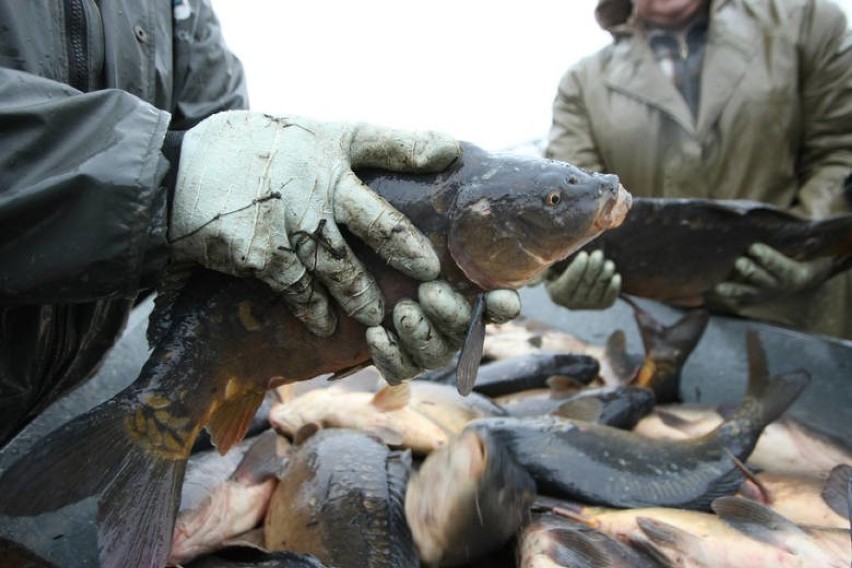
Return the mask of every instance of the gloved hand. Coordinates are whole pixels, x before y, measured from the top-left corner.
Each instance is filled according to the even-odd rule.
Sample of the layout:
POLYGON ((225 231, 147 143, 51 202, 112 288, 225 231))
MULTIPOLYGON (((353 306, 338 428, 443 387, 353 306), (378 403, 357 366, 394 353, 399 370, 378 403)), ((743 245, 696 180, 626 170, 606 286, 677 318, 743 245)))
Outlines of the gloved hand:
POLYGON ((583 251, 578 253, 561 275, 548 272, 545 287, 552 301, 560 306, 575 310, 588 309, 605 309, 613 305, 621 289, 621 276, 615 270, 614 262, 605 259, 602 251, 596 250, 591 255, 583 251))
MULTIPOLYGON (((371 350, 374 364, 389 384, 397 384, 403 380, 411 378, 425 370, 446 366, 463 344, 471 317, 471 305, 444 281, 434 281, 421 284, 418 290, 418 303, 410 300, 398 302, 393 311, 394 333, 380 326, 367 328, 366 337, 371 350)), ((485 320, 492 323, 503 323, 517 317, 521 309, 520 298, 516 290, 496 290, 487 293, 485 299, 485 320)))
POLYGON ((295 116, 274 117, 244 110, 215 114, 187 132, 184 136, 171 217, 170 236, 174 255, 235 276, 255 276, 282 294, 294 314, 319 336, 331 335, 336 325, 336 314, 329 304, 326 288, 346 313, 368 327, 380 324, 385 311, 379 287, 351 251, 336 225, 343 224, 370 246, 391 265, 414 279, 429 280, 437 277, 440 263, 428 239, 392 206, 362 183, 351 170, 357 167, 374 167, 397 171, 441 171, 460 155, 457 141, 439 133, 392 130, 359 123, 322 122, 295 116))
POLYGON ((816 286, 826 280, 832 270, 832 261, 829 257, 808 261, 797 261, 762 243, 754 243, 749 248, 746 255, 739 257, 735 262, 730 279, 716 285, 708 297, 709 301, 718 303, 729 308, 734 308, 803 291, 816 286))

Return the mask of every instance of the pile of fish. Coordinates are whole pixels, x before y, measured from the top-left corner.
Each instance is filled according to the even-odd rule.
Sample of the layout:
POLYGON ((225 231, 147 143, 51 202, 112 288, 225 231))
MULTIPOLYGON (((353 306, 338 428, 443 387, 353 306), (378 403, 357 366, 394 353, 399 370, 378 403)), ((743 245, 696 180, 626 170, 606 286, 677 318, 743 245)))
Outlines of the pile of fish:
POLYGON ((747 393, 735 408, 680 403, 676 387, 681 367, 700 340, 707 318, 693 313, 666 327, 634 305, 645 348, 644 356, 627 355, 617 333, 605 347, 582 345, 567 334, 528 323, 489 327, 484 360, 472 393, 464 398, 455 390, 452 367, 397 386, 381 386, 378 374, 370 368, 342 382, 280 387, 268 416, 272 429, 238 446, 239 464, 214 452, 198 452, 190 459, 169 563, 186 566, 557 566, 580 567, 639 566, 849 566, 852 561, 850 526, 852 451, 848 442, 817 433, 784 413, 810 381, 803 369, 772 375, 758 333, 749 330, 744 338, 749 364, 747 393), (497 359, 508 336, 519 350, 524 333, 538 346, 497 359), (219 481, 211 480, 207 459, 220 464, 219 481))

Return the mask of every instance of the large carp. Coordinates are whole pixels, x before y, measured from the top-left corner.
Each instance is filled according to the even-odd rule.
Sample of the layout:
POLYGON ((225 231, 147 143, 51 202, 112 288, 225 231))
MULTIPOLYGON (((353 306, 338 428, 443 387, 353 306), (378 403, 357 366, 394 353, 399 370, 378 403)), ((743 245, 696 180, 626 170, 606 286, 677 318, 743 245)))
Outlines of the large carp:
MULTIPOLYGON (((206 426, 216 447, 223 453, 241 440, 267 389, 327 373, 340 373, 370 363, 364 327, 351 318, 341 317, 335 333, 329 338, 317 338, 295 319, 278 296, 257 280, 237 278, 196 268, 181 285, 159 299, 148 330, 153 351, 136 381, 118 395, 53 432, 32 451, 7 470, 0 481, 5 496, 0 505, 0 514, 29 516, 56 509, 95 494, 98 498, 98 541, 101 566, 162 566, 167 557, 187 457, 200 430, 206 426)), ((441 174, 413 175, 361 172, 361 178, 428 234, 441 261, 441 277, 472 299, 488 289, 523 286, 553 264, 623 220, 632 199, 615 176, 587 173, 569 164, 532 157, 491 154, 464 143, 461 158, 441 174)), ((353 247, 381 287, 387 306, 393 306, 401 297, 413 297, 418 283, 402 276, 364 247, 353 247)), ((321 225, 313 236, 322 242, 321 225)))
POLYGON ((606 257, 613 261, 622 278, 622 293, 690 307, 703 305, 703 295, 728 277, 737 258, 745 254, 751 244, 761 242, 796 260, 811 260, 827 256, 833 260, 831 275, 852 267, 852 215, 844 215, 816 221, 805 220, 771 205, 747 200, 720 200, 677 198, 653 198, 637 197, 634 201, 627 219, 615 230, 608 232, 590 246, 588 250, 601 249, 606 257))

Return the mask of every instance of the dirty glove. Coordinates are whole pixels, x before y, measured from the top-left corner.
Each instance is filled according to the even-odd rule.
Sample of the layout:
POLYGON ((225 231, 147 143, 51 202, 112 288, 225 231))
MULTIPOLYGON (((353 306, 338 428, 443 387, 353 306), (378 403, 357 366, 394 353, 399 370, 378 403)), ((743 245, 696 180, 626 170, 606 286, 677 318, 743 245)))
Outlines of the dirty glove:
MULTIPOLYGON (((471 305, 444 281, 434 281, 421 284, 418 290, 419 303, 409 300, 400 301, 393 309, 393 321, 396 334, 380 326, 368 328, 366 338, 371 350, 374 364, 389 384, 397 384, 426 370, 442 367, 448 364, 463 344, 471 317, 471 305)), ((485 319, 491 323, 503 323, 517 317, 521 309, 520 298, 516 290, 495 290, 485 294, 485 319)))
POLYGON ((584 251, 580 252, 571 262, 561 275, 548 273, 545 287, 552 301, 557 304, 568 309, 579 310, 606 309, 613 305, 621 289, 621 276, 615 270, 614 262, 605 259, 602 251, 596 250, 590 255, 584 251))
POLYGON ((458 143, 450 137, 432 132, 419 133, 387 129, 365 124, 324 122, 293 116, 274 117, 254 112, 234 111, 215 114, 187 132, 183 138, 169 233, 174 255, 232 275, 257 277, 283 296, 293 312, 316 335, 328 336, 336 329, 336 313, 330 308, 326 289, 346 313, 368 327, 378 325, 384 317, 383 300, 377 283, 365 270, 342 237, 337 224, 344 225, 402 273, 419 280, 433 280, 439 273, 439 261, 428 240, 400 213, 360 181, 351 169, 359 167, 374 167, 397 171, 440 171, 460 155, 458 143))
POLYGON ((821 284, 830 274, 833 264, 829 257, 808 261, 797 261, 792 259, 763 243, 754 243, 749 248, 746 255, 739 257, 735 262, 730 280, 717 284, 710 293, 708 299, 732 309, 738 307, 770 299, 797 293, 821 284))

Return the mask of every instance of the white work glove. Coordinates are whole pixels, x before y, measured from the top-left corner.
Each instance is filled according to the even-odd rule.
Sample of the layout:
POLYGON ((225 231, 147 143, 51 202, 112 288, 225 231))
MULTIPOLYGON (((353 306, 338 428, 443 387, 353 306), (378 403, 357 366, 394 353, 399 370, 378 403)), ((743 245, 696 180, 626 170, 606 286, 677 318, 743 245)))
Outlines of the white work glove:
POLYGON ((257 277, 283 296, 296 317, 318 336, 331 335, 338 319, 329 304, 326 288, 346 313, 368 327, 378 325, 384 317, 384 303, 377 283, 365 270, 342 237, 337 224, 343 224, 394 267, 415 280, 436 279, 441 265, 428 239, 419 232, 410 221, 358 179, 352 168, 373 167, 396 171, 441 171, 460 155, 458 143, 449 136, 433 132, 412 132, 382 128, 367 124, 322 122, 302 117, 288 116, 274 117, 249 111, 234 111, 215 114, 187 132, 184 136, 171 217, 170 238, 175 258, 189 260, 232 275, 257 277))
POLYGON ((729 280, 716 285, 708 295, 708 301, 733 309, 755 303, 798 293, 817 286, 826 280, 830 274, 834 263, 829 257, 808 261, 796 261, 764 243, 753 243, 745 254, 736 260, 729 280))
MULTIPOLYGON (((418 290, 418 303, 410 300, 402 300, 393 309, 393 321, 396 334, 380 326, 368 328, 366 337, 372 353, 373 363, 388 383, 393 385, 417 375, 425 370, 446 366, 463 344, 471 318, 471 305, 444 281, 434 281, 421 284, 418 290)), ((485 293, 485 320, 491 323, 503 323, 519 316, 521 308, 520 297, 515 290, 502 289, 485 293)))
POLYGON ((578 254, 561 274, 548 272, 545 287, 552 301, 560 306, 575 310, 597 310, 609 308, 614 304, 621 289, 621 276, 617 273, 613 262, 605 259, 602 251, 597 250, 590 254, 583 251, 578 254))

